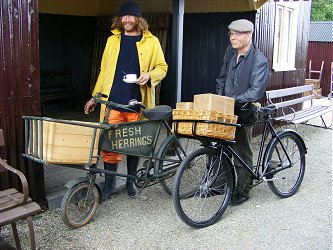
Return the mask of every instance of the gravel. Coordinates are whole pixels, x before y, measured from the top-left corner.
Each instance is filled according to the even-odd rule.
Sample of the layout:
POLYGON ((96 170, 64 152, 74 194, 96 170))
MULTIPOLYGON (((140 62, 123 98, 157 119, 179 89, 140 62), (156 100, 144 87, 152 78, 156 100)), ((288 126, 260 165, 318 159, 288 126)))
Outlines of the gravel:
MULTIPOLYGON (((332 249, 332 130, 303 125, 299 125, 297 129, 304 139, 308 149, 305 177, 298 193, 288 199, 281 199, 274 195, 265 183, 254 188, 251 192, 251 199, 241 206, 228 208, 219 222, 209 227, 201 229, 193 229, 183 223, 178 217, 173 206, 171 197, 164 193, 159 185, 145 189, 143 193, 148 200, 137 200, 128 198, 125 192, 116 195, 110 200, 100 205, 94 217, 88 225, 78 229, 70 229, 61 220, 59 209, 44 212, 33 217, 36 238, 38 249, 203 249, 325 249, 332 249)), ((18 222, 18 228, 23 249, 29 249, 29 236, 26 221, 18 222)), ((1 231, 1 239, 14 246, 12 232, 10 226, 4 226, 1 231)), ((313 122, 320 123, 319 118, 313 122)), ((254 145, 258 144, 257 137, 254 145)))

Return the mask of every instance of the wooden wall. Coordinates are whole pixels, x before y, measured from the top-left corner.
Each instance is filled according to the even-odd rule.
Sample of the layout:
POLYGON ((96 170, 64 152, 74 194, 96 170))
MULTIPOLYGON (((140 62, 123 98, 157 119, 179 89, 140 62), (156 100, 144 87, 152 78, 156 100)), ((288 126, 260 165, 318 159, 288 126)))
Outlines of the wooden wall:
MULTIPOLYGON (((204 93, 216 93, 216 78, 220 71, 225 50, 229 44, 228 31, 227 26, 234 20, 241 18, 245 18, 254 21, 255 19, 255 12, 236 12, 232 13, 207 13, 185 14, 184 19, 183 63, 182 76, 182 92, 181 101, 192 101, 195 94, 204 93)), ((175 83, 171 82, 171 78, 172 72, 169 71, 165 82, 163 82, 161 93, 161 103, 165 103, 175 108, 175 83)), ((167 52, 167 63, 171 58, 171 46, 167 52)))
MULTIPOLYGON (((40 46, 39 50, 40 66, 41 70, 62 70, 67 69, 71 70, 72 82, 73 89, 77 94, 77 96, 72 96, 75 101, 74 106, 76 109, 81 110, 88 97, 89 91, 89 80, 91 73, 91 64, 95 35, 96 17, 86 16, 59 15, 57 14, 39 14, 39 42, 40 46)), ((60 103, 65 100, 56 100, 52 103, 60 103)), ((50 104, 53 101, 49 101, 46 105, 50 104)))
POLYGON ((257 44, 258 48, 265 54, 269 62, 271 71, 270 74, 270 82, 268 88, 269 89, 285 88, 295 86, 304 85, 306 66, 308 42, 308 35, 311 7, 311 1, 300 0, 299 2, 300 6, 297 28, 298 27, 297 35, 296 54, 295 66, 296 70, 275 72, 272 68, 273 60, 273 52, 275 25, 275 18, 276 2, 270 1, 261 8, 258 12, 256 18, 255 44, 257 44))
MULTIPOLYGON (((328 96, 330 91, 330 86, 331 82, 333 79, 331 79, 331 62, 333 62, 333 42, 309 42, 308 52, 307 59, 307 67, 306 78, 308 78, 308 74, 309 60, 312 60, 312 69, 315 70, 320 70, 321 62, 324 61, 324 66, 322 78, 321 82, 322 94, 324 96, 328 96)), ((317 77, 314 74, 313 77, 317 77)))
MULTIPOLYGON (((0 128, 4 129, 4 134, 6 147, 0 151, 2 157, 6 158, 11 166, 23 172, 27 178, 29 185, 31 198, 41 201, 45 198, 44 187, 44 179, 42 166, 38 166, 30 161, 25 160, 22 156, 23 144, 23 136, 22 115, 40 115, 39 72, 38 43, 38 20, 37 1, 15 0, 2 0, 0 3, 1 23, 0 28, 0 101, 0 128)), ((11 187, 21 188, 19 183, 16 177, 5 174, 0 174, 0 189, 11 187)))
MULTIPOLYGON (((215 93, 216 78, 222 65, 222 61, 225 50, 229 42, 227 26, 235 19, 244 18, 252 20, 255 24, 254 42, 257 46, 265 55, 269 59, 270 77, 268 89, 275 89, 303 85, 305 80, 308 40, 307 42, 311 7, 311 1, 301 0, 300 5, 297 37, 295 70, 275 72, 272 68, 275 25, 275 15, 276 1, 270 1, 256 12, 211 13, 200 13, 192 14, 186 13, 184 16, 184 32, 182 86, 182 101, 191 101, 194 94, 203 93, 215 93)), ((173 72, 169 72, 165 81, 162 86, 161 97, 161 102, 169 105, 175 108, 175 93, 172 92, 176 87, 169 77, 173 72)), ((167 61, 170 61, 171 48, 168 44, 167 55, 167 61)), ((263 99, 261 104, 265 105, 265 100, 263 99)))

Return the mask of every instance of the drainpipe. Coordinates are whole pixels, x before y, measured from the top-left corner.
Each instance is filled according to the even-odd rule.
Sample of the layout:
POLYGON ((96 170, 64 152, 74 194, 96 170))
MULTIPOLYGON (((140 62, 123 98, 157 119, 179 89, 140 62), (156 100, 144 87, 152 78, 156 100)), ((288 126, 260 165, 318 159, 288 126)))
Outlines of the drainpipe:
POLYGON ((182 73, 182 65, 183 43, 183 32, 184 10, 184 4, 185 0, 173 0, 173 13, 172 36, 172 71, 173 73, 172 78, 173 82, 176 82, 176 102, 181 102, 181 95, 182 73))

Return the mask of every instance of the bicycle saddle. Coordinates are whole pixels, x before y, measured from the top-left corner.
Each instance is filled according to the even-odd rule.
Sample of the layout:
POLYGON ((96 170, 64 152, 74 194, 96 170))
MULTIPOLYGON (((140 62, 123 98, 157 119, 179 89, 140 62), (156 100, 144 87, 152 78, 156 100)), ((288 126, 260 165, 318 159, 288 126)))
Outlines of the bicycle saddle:
POLYGON ((172 108, 166 105, 160 105, 151 109, 147 109, 143 110, 143 116, 148 119, 151 120, 165 120, 171 117, 172 115, 172 108))
POLYGON ((263 114, 264 115, 270 115, 276 111, 278 109, 277 106, 276 106, 272 104, 268 105, 269 106, 259 108, 259 112, 263 114))

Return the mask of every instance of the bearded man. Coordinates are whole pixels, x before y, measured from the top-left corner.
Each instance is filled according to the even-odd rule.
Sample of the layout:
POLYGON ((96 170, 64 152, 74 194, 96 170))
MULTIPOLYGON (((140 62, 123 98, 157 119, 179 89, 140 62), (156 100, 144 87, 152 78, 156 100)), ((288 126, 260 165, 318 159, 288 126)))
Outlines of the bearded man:
MULTIPOLYGON (((118 14, 113 20, 111 28, 112 35, 108 39, 102 58, 100 71, 92 96, 99 92, 108 96, 108 100, 114 102, 127 105, 129 100, 134 99, 140 101, 149 108, 155 107, 155 87, 166 75, 168 66, 167 66, 159 40, 149 32, 147 21, 143 18, 139 5, 130 1, 126 1, 120 7, 118 14), (138 76, 135 82, 129 83, 123 79, 126 74, 135 74, 138 76)), ((106 113, 105 106, 102 104, 100 116, 101 121, 105 118, 105 114, 109 114, 107 119, 110 124, 136 121, 140 119, 139 110, 135 113, 120 109, 113 109, 106 113)), ((117 153, 102 151, 102 156, 104 164, 104 169, 116 172, 118 167, 118 163, 122 160, 122 155, 117 153)), ((116 192, 116 180, 114 176, 105 174, 104 199, 109 197, 116 192)), ((138 157, 127 155, 127 169, 128 175, 135 175, 139 161, 138 157)), ((132 179, 127 179, 126 184, 127 192, 130 197, 135 197, 137 190, 132 179)), ((89 113, 93 111, 96 105, 92 97, 85 105, 84 109, 85 113, 89 113)))

